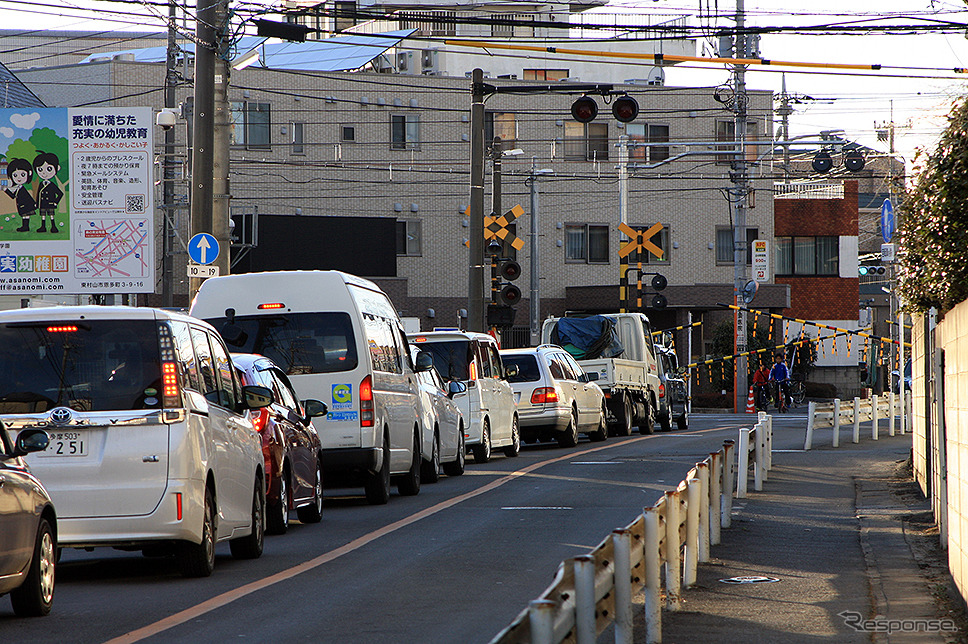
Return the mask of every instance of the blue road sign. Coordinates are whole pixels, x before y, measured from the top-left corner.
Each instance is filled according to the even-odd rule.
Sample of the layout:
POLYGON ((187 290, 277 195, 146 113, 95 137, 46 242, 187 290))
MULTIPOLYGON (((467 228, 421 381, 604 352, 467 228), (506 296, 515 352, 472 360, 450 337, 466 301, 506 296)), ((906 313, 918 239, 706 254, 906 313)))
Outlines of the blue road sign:
POLYGON ((219 244, 215 237, 207 233, 198 233, 191 238, 188 244, 188 250, 190 258, 194 263, 205 265, 210 264, 216 260, 219 254, 219 244))
POLYGON ((894 231, 895 221, 893 207, 889 199, 885 199, 881 208, 881 227, 882 237, 885 243, 890 243, 894 231))

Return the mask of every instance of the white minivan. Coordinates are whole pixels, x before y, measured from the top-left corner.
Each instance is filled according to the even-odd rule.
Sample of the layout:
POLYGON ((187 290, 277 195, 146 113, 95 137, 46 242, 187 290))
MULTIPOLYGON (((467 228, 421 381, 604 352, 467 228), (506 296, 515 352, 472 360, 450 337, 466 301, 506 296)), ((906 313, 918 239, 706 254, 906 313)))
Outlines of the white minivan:
POLYGON ((520 450, 520 437, 517 408, 513 391, 495 340, 491 335, 481 333, 443 330, 411 335, 408 336, 417 348, 430 353, 435 367, 443 379, 464 382, 467 392, 453 396, 466 420, 465 443, 472 452, 476 463, 484 463, 490 459, 493 448, 502 448, 506 457, 516 457, 520 450))
POLYGON ((27 456, 31 470, 44 483, 58 511, 58 546, 82 548, 105 546, 163 554, 174 553, 185 576, 207 576, 213 571, 215 543, 228 540, 237 559, 261 556, 265 521, 265 483, 261 442, 244 410, 269 405, 273 392, 263 387, 241 387, 223 341, 210 325, 185 315, 149 308, 80 306, 0 311, 0 420, 12 431, 42 427, 51 437, 47 449, 27 456))
MULTIPOLYGON (((262 354, 271 359, 288 375, 300 398, 315 398, 327 403, 329 413, 313 420, 322 445, 324 488, 363 484, 368 503, 382 504, 388 501, 392 476, 401 495, 416 495, 420 490, 422 434, 418 420, 419 388, 400 318, 388 297, 374 282, 338 271, 279 271, 222 276, 205 280, 192 304, 190 315, 207 320, 220 331, 235 352, 262 354)), ((421 369, 433 368, 426 355, 421 369)))

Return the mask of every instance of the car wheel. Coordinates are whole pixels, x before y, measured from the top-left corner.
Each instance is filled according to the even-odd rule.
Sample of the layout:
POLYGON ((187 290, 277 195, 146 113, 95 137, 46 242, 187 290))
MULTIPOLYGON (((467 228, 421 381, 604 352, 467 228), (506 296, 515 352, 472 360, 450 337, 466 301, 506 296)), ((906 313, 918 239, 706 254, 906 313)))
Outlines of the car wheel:
POLYGON ((684 431, 688 429, 688 414, 684 411, 681 415, 676 418, 677 427, 680 431, 684 431))
POLYGON ((39 525, 32 557, 26 578, 21 586, 11 591, 11 601, 15 614, 21 617, 45 616, 49 614, 53 600, 55 577, 55 568, 57 555, 55 539, 52 528, 47 519, 41 518, 39 525))
POLYGON ((576 413, 574 409, 572 409, 569 420, 569 423, 564 432, 558 435, 556 439, 560 447, 573 447, 577 445, 578 441, 578 430, 576 413))
POLYGON ((278 500, 267 504, 267 532, 270 534, 284 534, 288 531, 289 517, 289 475, 288 468, 284 466, 279 481, 279 491, 278 500))
POLYGON ((322 516, 323 492, 323 486, 322 467, 318 457, 317 458, 315 477, 314 494, 312 502, 308 505, 302 506, 296 509, 297 516, 300 522, 305 524, 316 523, 320 523, 322 516))
POLYGON ((521 445, 518 418, 515 414, 512 420, 511 437, 512 442, 511 445, 505 446, 503 449, 505 456, 510 458, 518 456, 521 445))
POLYGON ((215 499, 211 488, 206 488, 203 512, 203 519, 201 540, 199 544, 188 542, 180 543, 177 556, 181 574, 186 577, 209 577, 214 570, 215 558, 216 524, 215 515, 215 499))
POLYGON ((604 407, 601 412, 601 413, 597 430, 589 433, 589 437, 592 442, 598 442, 605 441, 608 435, 606 423, 606 415, 604 407))
POLYGON ((434 483, 438 482, 440 474, 440 460, 439 433, 435 431, 432 448, 431 461, 423 461, 422 466, 422 479, 428 483, 434 483))
POLYGON ((466 449, 464 435, 464 429, 462 423, 459 427, 459 435, 457 455, 453 462, 443 464, 443 470, 446 475, 451 476, 459 476, 463 474, 465 470, 466 449))
POLYGON ((618 425, 615 434, 618 436, 630 436, 632 432, 633 414, 633 408, 631 400, 627 394, 622 394, 622 407, 618 416, 618 425))
POLYGON ((422 458, 419 430, 415 427, 414 429, 411 466, 407 473, 398 482, 397 487, 400 494, 404 496, 413 496, 418 494, 420 490, 422 458))
POLYGON ((659 427, 662 432, 669 432, 672 430, 672 426, 671 409, 663 413, 657 415, 658 419, 659 427))
POLYGON ((645 415, 638 425, 638 430, 641 435, 650 435, 654 433, 655 418, 653 409, 650 403, 646 401, 645 406, 645 415))
POLYGON ((365 494, 367 502, 372 505, 378 505, 385 504, 389 501, 390 485, 390 452, 388 439, 385 435, 382 453, 382 468, 376 473, 368 472, 366 476, 365 485, 365 494))
POLYGON ((258 475, 255 482, 253 496, 251 519, 251 533, 246 536, 230 540, 230 548, 232 556, 236 559, 252 559, 259 558, 262 554, 264 546, 265 526, 265 495, 262 475, 258 475))
POLYGON ((485 417, 483 423, 481 441, 479 444, 472 446, 475 463, 481 464, 489 462, 491 455, 491 442, 489 422, 485 417))

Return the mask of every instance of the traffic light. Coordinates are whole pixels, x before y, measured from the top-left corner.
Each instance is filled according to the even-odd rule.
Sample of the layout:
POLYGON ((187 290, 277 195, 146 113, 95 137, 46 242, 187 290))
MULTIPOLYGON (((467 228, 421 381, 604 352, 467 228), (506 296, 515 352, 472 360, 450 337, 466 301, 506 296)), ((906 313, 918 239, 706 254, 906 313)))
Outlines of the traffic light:
POLYGON ((868 365, 866 361, 858 362, 859 375, 859 379, 862 384, 869 384, 869 370, 868 365))
POLYGON ((859 276, 875 276, 884 275, 886 272, 886 268, 882 266, 868 265, 859 265, 858 272, 859 276))

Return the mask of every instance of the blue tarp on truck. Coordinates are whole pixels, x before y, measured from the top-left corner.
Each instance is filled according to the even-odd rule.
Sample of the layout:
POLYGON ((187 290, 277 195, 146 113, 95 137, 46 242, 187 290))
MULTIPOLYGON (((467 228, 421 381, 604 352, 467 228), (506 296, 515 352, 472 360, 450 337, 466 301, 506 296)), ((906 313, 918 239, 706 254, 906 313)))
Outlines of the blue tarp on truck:
POLYGON ((624 348, 620 342, 614 329, 615 319, 602 315, 594 315, 586 317, 577 318, 567 317, 558 319, 551 335, 552 341, 566 349, 570 354, 578 360, 584 360, 602 358, 618 358, 624 352, 624 348))

